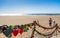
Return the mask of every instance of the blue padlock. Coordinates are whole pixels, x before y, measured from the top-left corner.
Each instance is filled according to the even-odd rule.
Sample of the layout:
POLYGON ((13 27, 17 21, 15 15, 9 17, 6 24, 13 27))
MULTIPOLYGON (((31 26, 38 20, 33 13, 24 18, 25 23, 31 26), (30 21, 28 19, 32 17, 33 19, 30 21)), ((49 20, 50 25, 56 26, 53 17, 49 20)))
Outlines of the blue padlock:
POLYGON ((13 32, 13 30, 9 28, 2 33, 7 37, 13 32))

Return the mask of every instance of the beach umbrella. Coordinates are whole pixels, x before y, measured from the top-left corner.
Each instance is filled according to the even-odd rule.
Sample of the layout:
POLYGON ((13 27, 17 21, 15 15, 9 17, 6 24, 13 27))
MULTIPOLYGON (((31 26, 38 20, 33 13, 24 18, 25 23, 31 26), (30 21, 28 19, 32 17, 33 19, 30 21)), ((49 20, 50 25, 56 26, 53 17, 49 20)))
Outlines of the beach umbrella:
POLYGON ((9 28, 2 33, 7 37, 13 32, 13 30, 9 28))
POLYGON ((12 29, 14 29, 14 24, 11 24, 10 27, 12 29))
POLYGON ((14 36, 17 36, 18 34, 18 30, 16 29, 15 28, 13 32, 12 32, 14 36))

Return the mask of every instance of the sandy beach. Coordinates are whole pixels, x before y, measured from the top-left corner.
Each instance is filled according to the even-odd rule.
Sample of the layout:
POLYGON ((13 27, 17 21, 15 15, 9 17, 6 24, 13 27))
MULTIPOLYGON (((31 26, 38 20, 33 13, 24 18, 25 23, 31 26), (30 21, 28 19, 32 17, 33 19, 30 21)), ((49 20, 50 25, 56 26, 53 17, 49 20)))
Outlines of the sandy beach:
MULTIPOLYGON (((10 24, 19 25, 31 23, 36 20, 38 20, 40 25, 47 27, 49 27, 49 24, 48 23, 50 22, 48 21, 50 17, 54 20, 56 21, 56 24, 57 22, 60 27, 60 16, 58 15, 54 16, 56 15, 51 16, 47 15, 41 16, 43 15, 39 16, 0 16, 0 26, 4 24, 7 24, 9 27, 10 24)), ((28 32, 24 32, 22 35, 18 34, 17 37, 14 37, 13 34, 11 38, 29 38, 31 36, 32 30, 31 28, 28 32)), ((39 32, 45 33, 47 31, 44 32, 44 28, 42 31, 41 29, 43 28, 38 28, 38 26, 36 26, 36 28, 39 32)), ((0 38, 6 38, 6 37, 2 32, 0 35, 0 38)), ((44 38, 42 36, 39 37, 44 38)))

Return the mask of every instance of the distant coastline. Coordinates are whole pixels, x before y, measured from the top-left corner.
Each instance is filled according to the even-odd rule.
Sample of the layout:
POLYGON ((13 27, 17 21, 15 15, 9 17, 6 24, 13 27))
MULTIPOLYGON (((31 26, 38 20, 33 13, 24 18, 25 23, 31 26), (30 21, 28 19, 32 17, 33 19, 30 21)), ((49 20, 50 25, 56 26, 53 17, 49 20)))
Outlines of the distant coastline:
POLYGON ((41 14, 37 13, 35 14, 0 14, 0 16, 48 16, 46 15, 52 16, 57 15, 55 16, 60 16, 60 13, 58 13, 52 14, 54 13, 51 14, 47 13, 49 14, 45 13, 46 14, 43 13, 39 13, 41 14))
POLYGON ((55 13, 57 14, 27 14, 30 15, 60 15, 60 12, 59 14, 55 13))

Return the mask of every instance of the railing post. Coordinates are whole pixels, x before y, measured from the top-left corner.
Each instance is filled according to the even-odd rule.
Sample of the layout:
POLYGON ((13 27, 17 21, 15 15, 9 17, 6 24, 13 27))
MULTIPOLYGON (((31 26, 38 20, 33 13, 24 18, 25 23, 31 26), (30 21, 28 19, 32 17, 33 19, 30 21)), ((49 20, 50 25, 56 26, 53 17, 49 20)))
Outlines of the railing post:
POLYGON ((36 26, 36 21, 32 22, 34 23, 34 26, 33 31, 31 37, 32 38, 34 38, 34 34, 36 26))
POLYGON ((58 24, 56 22, 56 38, 57 36, 57 32, 58 24))

